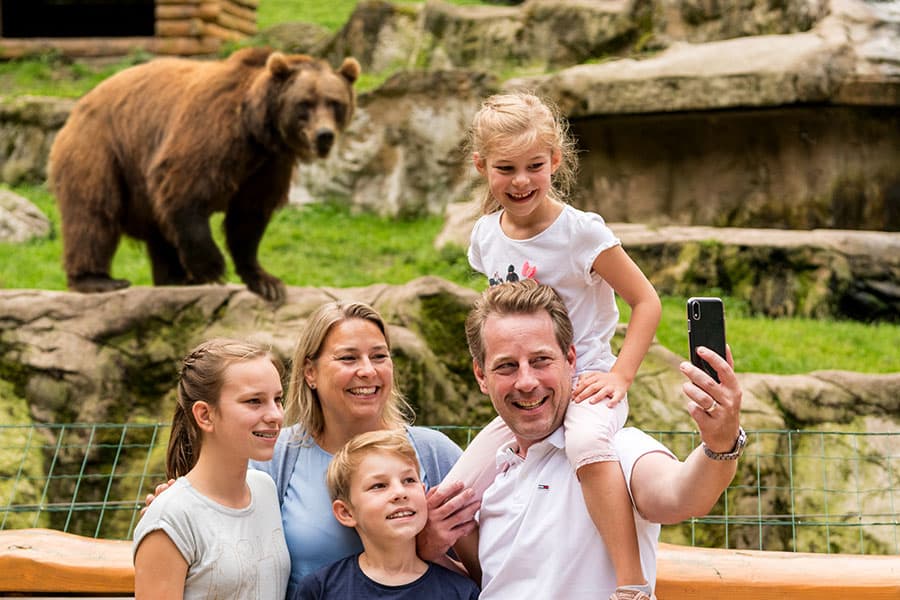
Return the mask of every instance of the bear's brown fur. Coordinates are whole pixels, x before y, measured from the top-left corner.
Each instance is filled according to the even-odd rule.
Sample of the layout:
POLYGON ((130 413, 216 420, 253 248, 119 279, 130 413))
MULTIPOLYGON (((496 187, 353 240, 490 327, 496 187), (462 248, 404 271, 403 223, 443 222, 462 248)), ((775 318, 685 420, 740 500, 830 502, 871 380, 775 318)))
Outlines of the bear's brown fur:
POLYGON ((102 82, 78 102, 53 144, 50 155, 50 182, 60 208, 64 246, 64 264, 70 289, 85 292, 107 291, 127 286, 130 282, 110 278, 110 263, 123 233, 146 242, 156 285, 197 284, 222 280, 226 263, 212 237, 208 219, 213 212, 224 211, 227 244, 237 272, 250 290, 274 302, 284 298, 284 284, 261 267, 257 259, 258 244, 274 211, 285 203, 295 162, 326 157, 337 134, 345 128, 356 104, 353 85, 359 74, 359 62, 348 57, 336 72, 323 62, 304 55, 288 55, 259 48, 247 48, 220 62, 167 58, 132 67, 102 82))

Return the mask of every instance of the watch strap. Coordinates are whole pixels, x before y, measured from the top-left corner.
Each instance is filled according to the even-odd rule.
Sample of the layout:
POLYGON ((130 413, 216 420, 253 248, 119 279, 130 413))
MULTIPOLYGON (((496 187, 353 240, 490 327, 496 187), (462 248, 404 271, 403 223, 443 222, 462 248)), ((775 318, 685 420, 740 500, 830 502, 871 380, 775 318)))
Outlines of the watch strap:
POLYGON ((713 451, 705 443, 702 443, 703 450, 707 457, 713 460, 720 460, 724 461, 737 459, 742 455, 747 439, 746 433, 741 426, 739 428, 739 432, 733 448, 727 452, 718 453, 713 451))

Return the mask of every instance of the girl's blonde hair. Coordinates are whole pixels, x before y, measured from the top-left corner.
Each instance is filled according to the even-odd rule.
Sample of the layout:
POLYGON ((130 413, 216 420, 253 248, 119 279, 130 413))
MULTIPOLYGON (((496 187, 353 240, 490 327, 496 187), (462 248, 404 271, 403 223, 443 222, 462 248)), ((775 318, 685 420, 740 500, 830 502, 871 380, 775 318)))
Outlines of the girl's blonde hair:
MULTIPOLYGON (((297 424, 301 425, 300 438, 301 443, 308 443, 323 432, 325 427, 324 415, 316 390, 310 387, 304 376, 307 361, 314 361, 319 357, 327 335, 337 325, 350 319, 363 319, 376 325, 381 332, 390 352, 391 343, 384 320, 374 308, 362 302, 333 301, 322 305, 310 316, 294 350, 285 405, 284 426, 289 427, 297 424)), ((392 385, 390 399, 385 406, 382 418, 386 428, 399 428, 412 423, 413 410, 397 390, 396 385, 392 385)))
MULTIPOLYGON (((481 160, 498 153, 518 153, 536 143, 543 145, 553 154, 560 153, 560 163, 551 180, 550 198, 564 202, 574 185, 577 169, 577 157, 574 141, 570 134, 567 120, 562 117, 557 107, 552 103, 528 92, 493 95, 486 99, 475 116, 468 137, 468 149, 470 154, 477 152, 481 160)), ((487 215, 500 209, 500 203, 492 197, 489 186, 485 186, 482 198, 482 212, 487 215)))
POLYGON ((266 347, 252 342, 224 338, 214 338, 195 347, 182 361, 177 392, 177 402, 173 418, 166 458, 167 478, 176 478, 187 474, 196 464, 201 448, 201 433, 192 411, 193 404, 202 400, 213 407, 217 405, 224 382, 226 370, 233 364, 258 358, 268 358, 276 368, 281 379, 284 373, 283 362, 266 347))

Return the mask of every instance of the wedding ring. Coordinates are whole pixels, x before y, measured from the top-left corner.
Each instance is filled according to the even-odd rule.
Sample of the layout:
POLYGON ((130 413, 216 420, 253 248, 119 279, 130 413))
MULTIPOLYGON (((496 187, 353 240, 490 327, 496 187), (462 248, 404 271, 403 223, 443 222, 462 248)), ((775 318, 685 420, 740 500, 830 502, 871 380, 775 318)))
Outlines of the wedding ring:
POLYGON ((714 400, 712 404, 709 408, 704 409, 707 414, 712 414, 718 406, 718 403, 714 400))

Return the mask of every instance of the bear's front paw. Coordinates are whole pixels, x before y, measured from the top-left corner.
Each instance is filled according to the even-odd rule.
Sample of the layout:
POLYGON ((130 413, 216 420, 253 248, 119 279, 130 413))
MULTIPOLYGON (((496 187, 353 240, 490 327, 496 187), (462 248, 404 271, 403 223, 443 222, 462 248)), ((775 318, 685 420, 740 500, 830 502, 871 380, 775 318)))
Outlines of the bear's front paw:
POLYGON ((254 277, 245 277, 244 280, 249 290, 259 295, 274 304, 279 305, 284 302, 286 295, 286 289, 284 283, 279 279, 267 273, 263 272, 258 274, 254 277))
POLYGON ((195 256, 192 261, 188 266, 189 280, 190 284, 224 283, 225 262, 220 253, 216 256, 207 256, 204 260, 200 260, 195 256))

